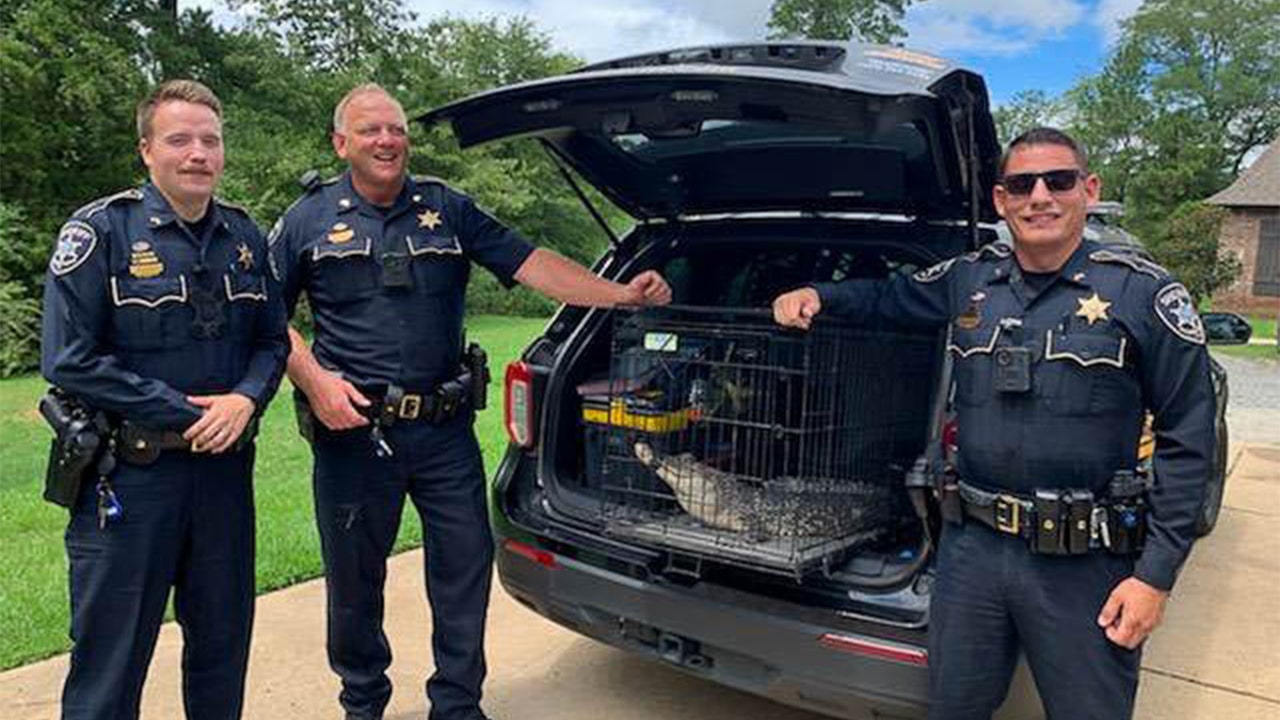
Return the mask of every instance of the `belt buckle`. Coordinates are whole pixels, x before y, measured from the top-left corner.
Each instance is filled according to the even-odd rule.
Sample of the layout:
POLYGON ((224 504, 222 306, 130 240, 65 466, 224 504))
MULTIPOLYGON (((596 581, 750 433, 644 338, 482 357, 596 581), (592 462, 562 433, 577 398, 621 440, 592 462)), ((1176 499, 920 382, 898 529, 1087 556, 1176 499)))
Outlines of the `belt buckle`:
POLYGON ((423 403, 421 395, 406 393, 401 399, 397 414, 401 419, 412 420, 417 420, 421 413, 423 403))
POLYGON ((994 503, 994 519, 996 527, 999 531, 1020 536, 1022 505, 1016 498, 1007 494, 1001 494, 996 496, 994 503))

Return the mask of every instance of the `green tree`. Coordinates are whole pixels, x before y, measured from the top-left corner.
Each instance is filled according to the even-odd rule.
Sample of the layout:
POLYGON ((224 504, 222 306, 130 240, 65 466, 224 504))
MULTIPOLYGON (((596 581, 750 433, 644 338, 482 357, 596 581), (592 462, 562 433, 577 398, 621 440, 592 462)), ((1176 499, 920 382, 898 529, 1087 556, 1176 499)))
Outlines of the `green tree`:
POLYGON ((134 59, 142 54, 143 40, 138 23, 146 11, 142 3, 101 3, 90 0, 30 0, 22 4, 0 33, 0 141, 0 192, 5 200, 21 207, 28 222, 50 235, 71 210, 95 197, 130 184, 139 174, 135 159, 134 106, 147 81, 134 59))
POLYGON ((1226 169, 1234 176, 1250 151, 1274 138, 1280 130, 1280 0, 1147 0, 1125 26, 1126 41, 1138 45, 1147 64, 1151 98, 1157 106, 1207 126, 1205 133, 1221 145, 1226 169))
POLYGON ((907 33, 901 23, 907 7, 916 0, 773 0, 768 27, 772 38, 801 38, 835 40, 859 40, 878 43, 890 43, 905 37, 907 33))
POLYGON ((20 208, 0 199, 0 307, 5 308, 0 314, 0 377, 5 377, 34 369, 38 362, 40 324, 39 290, 40 269, 47 261, 49 242, 32 229, 20 208))
POLYGON ((233 10, 252 5, 256 11, 256 25, 259 31, 277 36, 285 45, 289 56, 316 69, 342 71, 365 68, 398 56, 406 50, 407 31, 417 19, 415 14, 406 9, 403 0, 229 0, 228 4, 233 10))
POLYGON ((1138 44, 1126 42, 1120 44, 1108 58, 1103 70, 1096 76, 1086 77, 1067 93, 1064 104, 1075 109, 1072 131, 1090 152, 1090 169, 1102 177, 1104 198, 1126 203, 1133 179, 1150 152, 1150 143, 1142 137, 1156 111, 1146 90, 1149 79, 1146 60, 1138 44))
POLYGON ((996 108, 993 113, 999 140, 1005 145, 1024 132, 1038 126, 1055 126, 1059 124, 1063 113, 1062 101, 1051 97, 1041 90, 1025 90, 1015 93, 1009 101, 996 108))
POLYGON ((1218 290, 1228 286, 1237 279, 1242 269, 1240 261, 1233 253, 1223 251, 1219 246, 1219 233, 1226 213, 1224 209, 1197 202, 1188 202, 1177 208, 1166 225, 1163 234, 1152 243, 1154 256, 1184 284, 1198 305, 1202 299, 1210 297, 1218 290))
POLYGON ((1122 27, 1122 34, 1100 75, 1082 80, 1067 96, 1067 105, 1076 109, 1071 127, 1092 153, 1092 168, 1102 176, 1104 197, 1126 203, 1125 225, 1150 244, 1158 257, 1205 296, 1231 274, 1230 261, 1202 243, 1216 243, 1216 232, 1196 238, 1210 223, 1210 212, 1190 209, 1188 204, 1207 197, 1229 184, 1250 152, 1276 137, 1280 129, 1280 0, 1147 0, 1122 27))

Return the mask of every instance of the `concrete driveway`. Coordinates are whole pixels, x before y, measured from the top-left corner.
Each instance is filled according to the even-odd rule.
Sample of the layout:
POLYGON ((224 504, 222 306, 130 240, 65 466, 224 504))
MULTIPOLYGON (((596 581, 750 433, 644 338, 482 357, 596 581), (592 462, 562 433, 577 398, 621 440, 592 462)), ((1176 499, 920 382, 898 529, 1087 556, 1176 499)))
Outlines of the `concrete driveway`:
MULTIPOLYGON (((1280 484, 1280 445, 1254 443, 1235 446, 1225 507, 1216 532, 1199 545, 1183 575, 1164 625, 1147 648, 1137 716, 1146 720, 1266 720, 1280 716, 1280 484)), ((572 720, 576 718, 703 720, 818 720, 819 716, 770 703, 582 639, 526 610, 495 587, 488 637, 490 672, 485 706, 497 720, 572 720)), ((255 720, 291 718, 341 719, 336 699, 338 687, 324 660, 323 585, 317 580, 259 598, 245 717, 255 720)), ((388 720, 425 717, 422 683, 430 670, 429 631, 421 578, 421 553, 412 551, 392 559, 388 591, 388 627, 396 656, 391 675, 397 689, 387 715, 388 720)), ((58 717, 58 697, 67 662, 64 656, 0 674, 0 706, 9 720, 47 720, 58 717)), ((144 699, 143 718, 182 718, 178 668, 181 648, 180 630, 171 624, 163 628, 144 699)))

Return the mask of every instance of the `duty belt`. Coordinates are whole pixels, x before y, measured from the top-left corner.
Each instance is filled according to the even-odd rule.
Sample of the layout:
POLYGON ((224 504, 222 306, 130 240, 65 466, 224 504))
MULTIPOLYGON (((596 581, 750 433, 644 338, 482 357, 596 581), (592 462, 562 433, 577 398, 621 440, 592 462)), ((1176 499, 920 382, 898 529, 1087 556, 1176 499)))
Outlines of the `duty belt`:
POLYGON ((190 450, 190 443, 179 432, 154 430, 131 422, 126 421, 121 424, 118 437, 117 450, 123 459, 133 464, 149 464, 155 461, 161 452, 175 450, 190 450))
POLYGON ((469 390, 459 378, 445 382, 429 393, 410 392, 395 385, 388 386, 380 393, 370 393, 374 401, 372 405, 378 421, 385 427, 400 421, 424 421, 437 424, 451 419, 471 405, 469 390))
MULTIPOLYGON (((155 430, 129 421, 123 421, 119 428, 116 447, 120 458, 133 465, 148 465, 154 463, 163 451, 191 451, 191 444, 179 432, 155 430)), ((241 434, 232 448, 233 452, 239 450, 252 442, 257 432, 258 421, 254 417, 241 434)))
POLYGON ((1038 490, 1031 497, 1010 493, 990 492, 960 481, 958 491, 964 517, 971 518, 999 532, 1024 538, 1033 552, 1044 554, 1082 554, 1104 549, 1119 554, 1130 554, 1141 549, 1146 530, 1145 504, 1140 492, 1097 500, 1089 490, 1038 490))

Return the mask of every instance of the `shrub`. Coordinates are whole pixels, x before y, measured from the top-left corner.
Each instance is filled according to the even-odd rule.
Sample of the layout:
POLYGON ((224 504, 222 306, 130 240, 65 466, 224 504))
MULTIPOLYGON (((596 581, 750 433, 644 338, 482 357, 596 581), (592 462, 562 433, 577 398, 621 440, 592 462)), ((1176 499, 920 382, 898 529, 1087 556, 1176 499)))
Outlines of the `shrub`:
POLYGON ((17 282, 0 282, 0 305, 5 309, 0 315, 0 377, 8 377, 27 372, 36 368, 39 362, 41 310, 39 301, 29 296, 25 287, 17 282))

